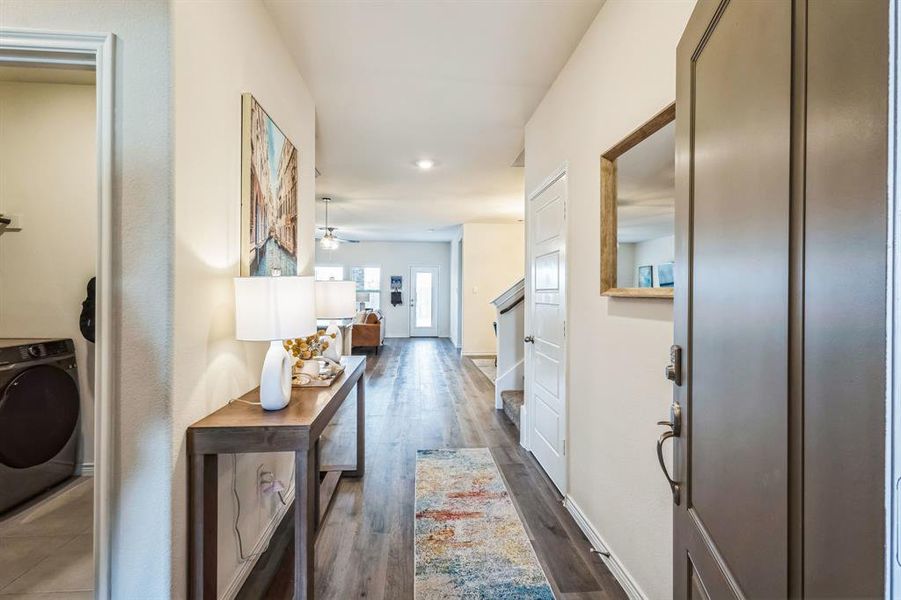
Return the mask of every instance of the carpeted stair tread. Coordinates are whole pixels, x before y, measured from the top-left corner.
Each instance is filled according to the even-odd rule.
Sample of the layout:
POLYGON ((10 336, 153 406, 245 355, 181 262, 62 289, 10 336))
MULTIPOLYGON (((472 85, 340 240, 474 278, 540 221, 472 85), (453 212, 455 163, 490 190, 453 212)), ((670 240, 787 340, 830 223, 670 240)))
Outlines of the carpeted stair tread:
POLYGON ((524 402, 524 392, 521 390, 503 390, 501 394, 504 412, 513 424, 519 429, 520 427, 520 416, 521 408, 524 402))

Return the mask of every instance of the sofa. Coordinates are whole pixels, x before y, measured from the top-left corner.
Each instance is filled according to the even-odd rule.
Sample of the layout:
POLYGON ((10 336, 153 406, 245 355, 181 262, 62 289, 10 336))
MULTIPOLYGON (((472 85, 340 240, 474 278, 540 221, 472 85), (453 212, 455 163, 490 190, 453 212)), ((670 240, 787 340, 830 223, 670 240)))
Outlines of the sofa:
POLYGON ((349 339, 348 343, 351 354, 356 348, 365 349, 374 349, 377 354, 379 349, 384 342, 385 334, 385 329, 384 318, 381 312, 377 310, 365 310, 357 313, 348 328, 348 335, 349 339))

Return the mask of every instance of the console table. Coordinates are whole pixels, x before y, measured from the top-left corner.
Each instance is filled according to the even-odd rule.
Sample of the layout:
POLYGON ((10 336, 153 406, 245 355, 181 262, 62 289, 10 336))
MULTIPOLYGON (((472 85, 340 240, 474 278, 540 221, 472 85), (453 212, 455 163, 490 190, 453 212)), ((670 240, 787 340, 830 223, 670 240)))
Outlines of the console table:
POLYGON ((189 598, 215 600, 217 596, 217 548, 218 454, 276 452, 295 452, 295 512, 294 599, 301 600, 313 599, 314 544, 321 517, 325 513, 341 476, 363 477, 365 461, 364 437, 365 431, 365 356, 346 356, 341 359, 346 371, 328 388, 293 388, 289 406, 279 411, 265 411, 259 406, 246 403, 259 401, 259 389, 254 390, 190 426, 187 433, 187 449, 189 457, 189 598), (357 390, 356 465, 325 468, 320 465, 319 438, 355 385, 357 390))

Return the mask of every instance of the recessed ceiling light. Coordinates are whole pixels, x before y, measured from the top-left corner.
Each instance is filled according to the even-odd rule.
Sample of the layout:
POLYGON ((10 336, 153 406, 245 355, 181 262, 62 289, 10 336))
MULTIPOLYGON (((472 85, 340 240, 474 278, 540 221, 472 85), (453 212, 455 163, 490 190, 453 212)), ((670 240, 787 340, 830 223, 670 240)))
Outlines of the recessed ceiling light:
POLYGON ((428 170, 432 168, 435 164, 434 160, 428 159, 420 159, 415 161, 415 165, 422 170, 428 170))

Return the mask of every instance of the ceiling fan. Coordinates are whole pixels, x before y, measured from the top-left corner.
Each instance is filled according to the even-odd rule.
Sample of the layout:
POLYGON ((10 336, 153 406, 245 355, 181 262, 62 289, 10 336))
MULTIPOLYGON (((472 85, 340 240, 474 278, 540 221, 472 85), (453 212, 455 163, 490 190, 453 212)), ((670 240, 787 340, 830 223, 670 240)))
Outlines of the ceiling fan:
POLYGON ((329 198, 322 198, 322 200, 325 204, 326 222, 325 227, 318 227, 325 232, 320 239, 320 247, 327 250, 333 250, 338 248, 340 242, 353 243, 359 243, 359 240, 352 240, 341 238, 336 235, 337 227, 329 227, 328 210, 331 199, 329 198))

